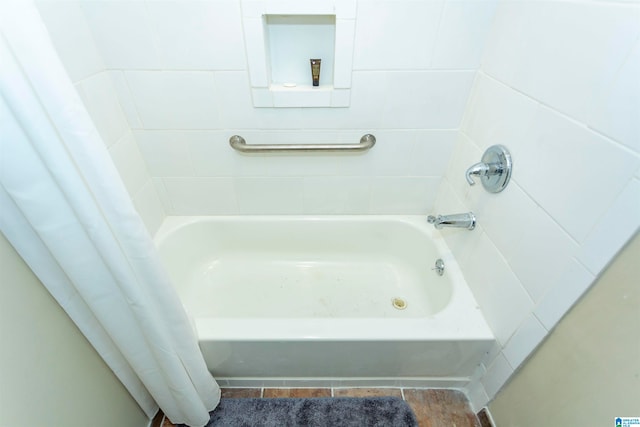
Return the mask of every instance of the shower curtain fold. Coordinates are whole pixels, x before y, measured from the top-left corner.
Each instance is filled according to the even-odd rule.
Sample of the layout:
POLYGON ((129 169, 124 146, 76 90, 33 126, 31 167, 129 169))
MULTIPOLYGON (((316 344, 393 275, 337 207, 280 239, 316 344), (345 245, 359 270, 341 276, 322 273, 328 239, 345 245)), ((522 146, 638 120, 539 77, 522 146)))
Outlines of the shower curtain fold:
POLYGON ((220 389, 208 372, 189 321, 171 284, 159 261, 154 245, 134 207, 102 141, 54 50, 37 10, 31 1, 7 1, 0 4, 0 229, 102 357, 149 417, 155 415, 159 405, 172 421, 197 426, 205 425, 220 398, 220 389))

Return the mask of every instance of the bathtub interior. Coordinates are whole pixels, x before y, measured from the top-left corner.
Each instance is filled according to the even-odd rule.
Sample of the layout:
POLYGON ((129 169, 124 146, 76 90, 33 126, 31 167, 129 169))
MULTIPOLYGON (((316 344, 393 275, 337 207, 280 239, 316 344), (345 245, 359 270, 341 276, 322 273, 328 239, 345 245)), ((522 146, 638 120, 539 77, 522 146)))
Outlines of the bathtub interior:
POLYGON ((373 385, 465 388, 477 374, 481 361, 494 345, 495 340, 456 263, 440 234, 427 225, 423 217, 412 216, 272 217, 168 217, 156 236, 161 257, 193 322, 207 366, 223 386, 352 386, 373 385), (433 269, 436 258, 445 260, 445 274, 439 277, 433 269), (403 310, 393 307, 393 297, 401 297, 407 304, 403 310))
POLYGON ((423 317, 436 314, 449 304, 453 291, 449 275, 438 276, 432 268, 438 256, 438 248, 409 222, 379 218, 369 218, 366 222, 354 217, 340 218, 275 218, 218 218, 214 221, 175 219, 171 233, 167 233, 162 244, 162 255, 183 302, 193 317, 241 318, 252 317, 266 318, 277 317, 299 318, 310 317, 326 318, 377 317, 391 318, 423 317))

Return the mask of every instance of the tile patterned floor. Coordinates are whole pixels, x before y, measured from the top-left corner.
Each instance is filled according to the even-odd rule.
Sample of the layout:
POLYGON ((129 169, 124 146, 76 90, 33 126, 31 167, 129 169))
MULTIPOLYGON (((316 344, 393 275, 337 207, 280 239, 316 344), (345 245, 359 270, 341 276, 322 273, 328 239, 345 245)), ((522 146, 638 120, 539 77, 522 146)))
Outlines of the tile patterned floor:
MULTIPOLYGON (((403 398, 413 409, 420 427, 481 427, 481 423, 473 412, 465 395, 459 391, 439 389, 376 388, 243 388, 222 388, 222 398, 269 398, 292 397, 298 398, 319 397, 359 397, 392 396, 403 398)), ((161 427, 175 427, 166 417, 161 427)))

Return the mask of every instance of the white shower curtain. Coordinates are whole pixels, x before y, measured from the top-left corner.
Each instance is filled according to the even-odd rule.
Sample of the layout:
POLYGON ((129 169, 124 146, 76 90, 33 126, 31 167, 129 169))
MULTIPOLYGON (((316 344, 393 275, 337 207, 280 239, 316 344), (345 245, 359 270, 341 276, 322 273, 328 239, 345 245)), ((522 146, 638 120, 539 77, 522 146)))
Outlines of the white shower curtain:
POLYGON ((220 389, 207 370, 188 319, 160 263, 152 241, 136 212, 104 145, 53 48, 47 32, 32 1, 2 1, 0 6, 0 229, 100 354, 149 417, 155 415, 159 405, 172 421, 197 426, 207 424, 209 413, 220 401, 220 389))

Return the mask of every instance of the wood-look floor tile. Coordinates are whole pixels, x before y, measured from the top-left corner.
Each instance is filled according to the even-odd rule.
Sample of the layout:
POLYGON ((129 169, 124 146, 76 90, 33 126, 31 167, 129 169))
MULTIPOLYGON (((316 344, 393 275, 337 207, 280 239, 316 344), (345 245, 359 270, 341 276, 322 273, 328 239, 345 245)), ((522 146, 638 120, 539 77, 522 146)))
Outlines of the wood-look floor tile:
POLYGON ((162 427, 175 427, 175 426, 169 419, 165 417, 163 422, 162 427))
POLYGON ((334 397, 379 397, 390 396, 395 397, 402 398, 402 391, 398 388, 334 388, 334 397))
POLYGON ((414 411, 420 427, 480 427, 479 420, 473 412, 465 395, 459 391, 438 389, 427 390, 413 389, 404 389, 404 397, 414 411))
POLYGON ((262 394, 262 388, 221 388, 221 398, 260 398, 262 394))
POLYGON ((308 398, 331 397, 331 388, 266 388, 264 391, 263 397, 268 398, 308 398))

